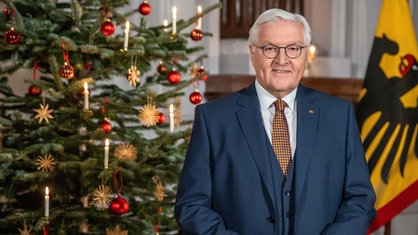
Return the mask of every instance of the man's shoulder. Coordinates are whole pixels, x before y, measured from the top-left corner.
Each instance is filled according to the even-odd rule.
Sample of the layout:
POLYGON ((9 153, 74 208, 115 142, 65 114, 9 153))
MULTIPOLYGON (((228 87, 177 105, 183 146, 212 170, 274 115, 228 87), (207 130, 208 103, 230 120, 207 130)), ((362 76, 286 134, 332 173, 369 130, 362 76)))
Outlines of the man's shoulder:
POLYGON ((212 109, 230 109, 235 106, 239 105, 239 101, 243 96, 247 97, 250 96, 254 96, 248 91, 252 88, 248 87, 247 87, 240 90, 227 94, 223 96, 207 102, 200 105, 198 106, 202 106, 199 108, 212 109))
POLYGON ((351 103, 351 102, 345 99, 339 97, 332 94, 327 93, 311 88, 301 85, 300 85, 298 89, 299 92, 302 97, 306 97, 312 99, 313 99, 320 103, 325 103, 329 105, 333 104, 338 105, 346 105, 351 103))

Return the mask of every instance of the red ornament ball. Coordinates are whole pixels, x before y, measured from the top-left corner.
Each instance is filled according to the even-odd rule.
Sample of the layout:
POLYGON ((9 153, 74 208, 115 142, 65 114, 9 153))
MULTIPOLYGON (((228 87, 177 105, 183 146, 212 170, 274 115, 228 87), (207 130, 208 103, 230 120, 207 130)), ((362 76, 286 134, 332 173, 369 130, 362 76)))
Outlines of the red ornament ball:
POLYGON ((166 119, 166 115, 165 117, 164 113, 160 112, 159 115, 158 120, 158 124, 162 124, 165 123, 166 119))
POLYGON ((204 73, 206 72, 204 68, 202 67, 204 66, 200 67, 197 71, 197 75, 202 76, 201 78, 200 76, 200 80, 202 81, 205 81, 208 77, 208 75, 204 73))
POLYGON ((112 126, 110 122, 106 120, 104 120, 101 124, 101 126, 102 130, 106 133, 108 133, 112 131, 112 126))
POLYGON ((166 72, 167 71, 167 67, 162 63, 160 63, 157 68, 157 71, 161 74, 166 72))
POLYGON ((65 78, 69 80, 69 79, 73 78, 74 74, 74 68, 66 62, 65 62, 63 66, 60 69, 60 73, 61 77, 65 78))
POLYGON ((5 32, 4 37, 6 42, 11 45, 19 43, 21 37, 19 33, 12 28, 11 29, 5 32))
POLYGON ((198 41, 202 39, 203 37, 203 32, 201 30, 197 29, 193 29, 190 34, 191 39, 195 41, 198 41))
POLYGON ((176 84, 180 82, 181 78, 181 74, 176 70, 171 70, 173 71, 170 71, 167 77, 168 81, 172 84, 176 84))
POLYGON ((202 95, 196 90, 197 91, 192 92, 189 97, 190 102, 193 104, 197 104, 201 103, 202 99, 202 95))
POLYGON ((36 97, 40 96, 42 92, 42 88, 34 84, 33 83, 30 87, 29 85, 28 91, 29 95, 36 97))
POLYGON ((122 215, 128 212, 129 208, 129 203, 123 198, 119 196, 117 198, 113 199, 109 207, 110 212, 116 215, 122 215))
POLYGON ((151 8, 150 4, 147 3, 147 1, 145 1, 141 3, 138 8, 139 13, 141 13, 143 15, 147 15, 151 12, 151 8))
POLYGON ((108 36, 112 35, 114 33, 115 29, 115 27, 113 23, 108 19, 107 21, 106 19, 106 21, 102 23, 101 27, 101 31, 103 35, 108 36))

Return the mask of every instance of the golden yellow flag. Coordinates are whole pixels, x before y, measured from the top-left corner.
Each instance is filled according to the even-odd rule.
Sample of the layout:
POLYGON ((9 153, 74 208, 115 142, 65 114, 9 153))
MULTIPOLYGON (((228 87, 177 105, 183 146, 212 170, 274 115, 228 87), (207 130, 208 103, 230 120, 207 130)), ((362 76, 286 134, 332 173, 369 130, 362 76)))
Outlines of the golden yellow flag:
POLYGON ((407 0, 384 0, 382 5, 365 79, 359 98, 359 103, 357 107, 357 117, 360 128, 370 172, 371 180, 377 195, 375 206, 377 215, 368 232, 373 232, 386 223, 412 203, 418 199, 418 148, 417 144, 418 122, 418 47, 412 19, 407 0))

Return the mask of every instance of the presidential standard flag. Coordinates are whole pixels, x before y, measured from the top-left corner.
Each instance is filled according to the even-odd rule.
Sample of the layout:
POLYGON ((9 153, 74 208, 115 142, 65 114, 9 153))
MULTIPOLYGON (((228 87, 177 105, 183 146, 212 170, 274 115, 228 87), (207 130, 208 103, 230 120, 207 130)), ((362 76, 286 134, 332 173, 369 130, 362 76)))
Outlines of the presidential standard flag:
POLYGON ((372 183, 377 196, 375 207, 378 214, 369 229, 369 234, 389 222, 395 216, 418 199, 418 147, 417 143, 418 121, 418 48, 410 11, 407 0, 383 0, 382 6, 375 35, 365 79, 359 97, 359 102, 357 108, 357 117, 360 127, 372 183))

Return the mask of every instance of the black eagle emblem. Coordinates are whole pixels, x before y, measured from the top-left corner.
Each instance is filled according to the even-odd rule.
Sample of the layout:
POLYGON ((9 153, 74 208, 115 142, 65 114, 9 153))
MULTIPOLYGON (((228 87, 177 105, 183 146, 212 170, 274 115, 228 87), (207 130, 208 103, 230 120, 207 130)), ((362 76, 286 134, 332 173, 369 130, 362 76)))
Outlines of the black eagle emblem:
POLYGON ((401 55, 399 59, 399 64, 395 65, 403 77, 388 77, 379 65, 384 54, 397 55, 399 50, 398 44, 383 35, 383 37, 375 37, 363 86, 362 95, 357 106, 357 120, 361 128, 372 123, 369 127, 367 136, 363 137, 363 142, 367 157, 370 174, 374 171, 379 160, 384 162, 380 173, 382 181, 387 184, 389 181, 390 170, 393 166, 397 167, 395 163, 399 165, 399 171, 403 177, 408 158, 413 153, 412 155, 418 156, 417 136, 418 130, 418 66, 417 59, 411 54, 401 55), (373 116, 373 120, 367 123, 367 119, 373 116), (404 101, 408 99, 408 104, 404 101))

